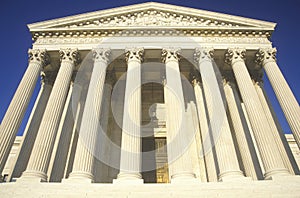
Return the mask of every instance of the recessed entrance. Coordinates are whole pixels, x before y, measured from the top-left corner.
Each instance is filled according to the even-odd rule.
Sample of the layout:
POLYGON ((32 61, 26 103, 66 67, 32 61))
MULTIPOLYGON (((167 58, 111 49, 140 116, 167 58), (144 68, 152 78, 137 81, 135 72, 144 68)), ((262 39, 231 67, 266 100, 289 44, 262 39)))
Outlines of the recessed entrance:
MULTIPOLYGON (((145 183, 169 183, 168 165, 167 154, 166 135, 165 118, 164 95, 164 90, 162 84, 156 83, 147 83, 142 85, 142 138, 142 175, 145 183)), ((153 76, 158 78, 161 76, 161 72, 154 69, 153 76)))
POLYGON ((142 141, 143 149, 142 147, 143 155, 142 166, 144 171, 142 172, 143 178, 145 183, 169 183, 169 176, 167 155, 167 151, 166 138, 162 137, 157 138, 153 137, 146 137, 148 138, 143 138, 143 143, 142 141))

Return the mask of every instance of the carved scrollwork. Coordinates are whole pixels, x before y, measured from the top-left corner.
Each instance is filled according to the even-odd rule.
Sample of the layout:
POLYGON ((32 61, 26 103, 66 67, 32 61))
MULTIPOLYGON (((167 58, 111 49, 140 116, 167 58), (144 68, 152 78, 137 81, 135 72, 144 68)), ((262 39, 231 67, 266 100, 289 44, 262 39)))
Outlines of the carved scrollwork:
POLYGON ((211 61, 213 59, 214 53, 214 49, 212 48, 196 48, 194 54, 194 59, 196 63, 198 63, 204 61, 211 61))
POLYGON ((162 51, 162 62, 165 63, 169 61, 179 61, 180 59, 180 53, 181 49, 179 48, 163 48, 162 51))
POLYGON ((232 65, 235 64, 236 62, 243 61, 244 63, 245 59, 246 51, 244 48, 230 48, 226 51, 225 56, 225 63, 230 64, 228 65, 232 65))
POLYGON ((132 61, 136 61, 141 62, 143 61, 144 49, 142 48, 126 48, 125 51, 125 56, 126 62, 132 61))
POLYGON ((146 10, 148 11, 133 12, 125 14, 106 17, 80 22, 73 23, 66 26, 64 25, 59 27, 73 28, 74 27, 95 27, 99 26, 103 27, 127 26, 207 26, 218 27, 222 26, 229 27, 233 27, 233 26, 237 27, 241 26, 237 23, 229 23, 225 21, 217 20, 195 16, 177 13, 168 12, 164 11, 156 10, 146 10))
POLYGON ((259 65, 264 66, 266 63, 271 62, 276 62, 276 55, 277 51, 276 48, 262 48, 264 49, 259 49, 256 54, 256 58, 255 62, 259 65))
POLYGON ((96 48, 95 47, 92 51, 94 61, 96 62, 101 61, 106 63, 106 65, 109 61, 109 58, 111 51, 110 49, 96 48))
MULTIPOLYGON (((99 44, 104 39, 100 38, 94 38, 86 37, 87 36, 81 38, 77 37, 73 37, 67 38, 65 37, 61 38, 57 38, 49 37, 51 38, 46 37, 37 39, 35 42, 35 44, 42 44, 40 45, 46 44, 50 44, 54 45, 59 44, 99 44)), ((79 32, 78 32, 79 34, 81 33, 79 32)))
POLYGON ((32 62, 37 62, 41 64, 42 66, 43 67, 49 64, 50 62, 50 58, 46 50, 44 49, 29 49, 28 51, 29 59, 29 63, 32 62))
POLYGON ((69 48, 65 49, 62 49, 59 51, 61 63, 63 61, 69 61, 76 65, 80 62, 80 55, 78 49, 74 49, 69 48))

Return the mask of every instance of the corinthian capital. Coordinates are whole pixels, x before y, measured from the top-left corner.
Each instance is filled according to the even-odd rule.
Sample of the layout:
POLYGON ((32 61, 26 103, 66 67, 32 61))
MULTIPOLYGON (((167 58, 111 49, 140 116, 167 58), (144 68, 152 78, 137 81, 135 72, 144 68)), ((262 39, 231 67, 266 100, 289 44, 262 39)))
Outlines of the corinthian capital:
POLYGON ((80 59, 80 55, 78 49, 74 49, 69 48, 65 49, 62 49, 59 51, 61 63, 63 61, 69 61, 76 65, 79 63, 80 59))
POLYGON ((276 54, 277 52, 276 48, 263 48, 262 50, 262 48, 258 50, 256 54, 256 58, 255 62, 259 65, 264 66, 266 63, 271 62, 276 62, 276 54))
POLYGON ((50 58, 46 50, 44 49, 29 49, 28 51, 29 59, 29 63, 34 62, 38 62, 43 67, 49 64, 50 62, 50 58))
POLYGON ((243 48, 229 48, 225 53, 225 63, 230 64, 228 65, 232 65, 236 63, 236 62, 240 62, 240 61, 244 62, 245 60, 246 50, 243 48))
POLYGON ((96 48, 92 50, 92 52, 93 58, 95 62, 105 62, 107 64, 109 62, 109 58, 111 51, 110 49, 98 48, 96 48))
POLYGON ((214 53, 214 49, 212 48, 196 48, 194 54, 194 59, 196 63, 198 63, 204 61, 211 61, 213 59, 214 53))
POLYGON ((162 51, 162 62, 165 63, 169 61, 177 61, 177 63, 180 59, 180 53, 181 49, 179 48, 163 48, 162 51))
POLYGON ((126 48, 125 50, 125 54, 126 62, 132 61, 136 61, 141 63, 143 61, 144 49, 142 48, 138 48, 134 47, 136 48, 126 48))

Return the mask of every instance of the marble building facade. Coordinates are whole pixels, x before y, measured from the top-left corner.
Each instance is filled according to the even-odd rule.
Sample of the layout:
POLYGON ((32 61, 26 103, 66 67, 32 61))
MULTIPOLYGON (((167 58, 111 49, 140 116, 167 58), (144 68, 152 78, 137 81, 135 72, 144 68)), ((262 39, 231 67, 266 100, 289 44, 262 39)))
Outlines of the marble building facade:
POLYGON ((13 97, 0 126, 0 152, 1 192, 8 197, 19 196, 18 191, 27 196, 43 195, 51 197, 56 195, 67 196, 75 195, 128 197, 151 196, 151 192, 168 197, 185 195, 230 196, 300 195, 299 162, 300 130, 300 108, 276 61, 276 51, 270 39, 275 27, 275 23, 176 6, 151 2, 61 18, 28 25, 33 39, 33 45, 29 52, 28 67, 13 97), (264 88, 263 75, 268 78, 292 131, 292 135, 285 135, 278 121, 264 88), (35 86, 41 86, 22 138, 16 136, 35 86))

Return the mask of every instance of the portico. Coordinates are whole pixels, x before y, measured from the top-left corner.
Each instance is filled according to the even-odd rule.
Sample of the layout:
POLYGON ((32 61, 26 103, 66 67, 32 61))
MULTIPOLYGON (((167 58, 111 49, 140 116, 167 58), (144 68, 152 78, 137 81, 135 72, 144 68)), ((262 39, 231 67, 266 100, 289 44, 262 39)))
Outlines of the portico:
POLYGON ((270 37, 275 27, 274 23, 157 3, 142 4, 51 20, 28 25, 34 40, 33 47, 29 51, 29 61, 28 68, 3 119, 0 130, 0 141, 5 143, 0 149, 0 172, 2 172, 11 149, 17 132, 40 73, 43 80, 24 137, 6 181, 29 182, 94 183, 102 183, 134 185, 149 183, 197 184, 211 182, 252 182, 258 180, 273 180, 277 178, 289 178, 298 179, 299 169, 276 118, 264 90, 262 75, 265 70, 294 135, 296 141, 299 147, 300 113, 299 105, 281 73, 276 61, 276 51, 271 42, 270 37))

